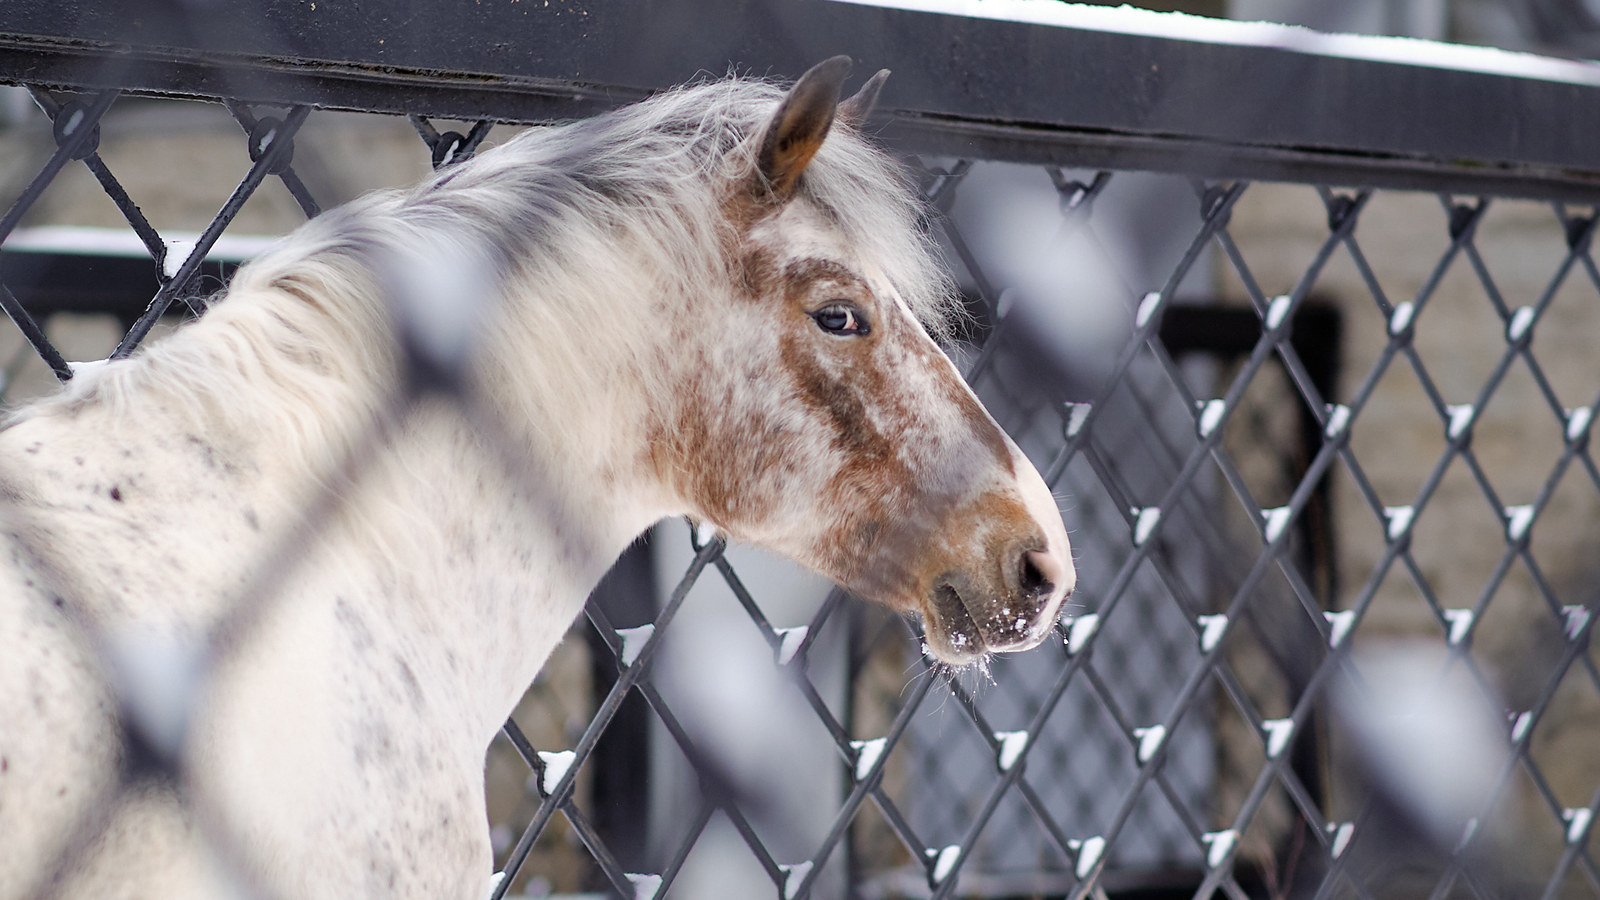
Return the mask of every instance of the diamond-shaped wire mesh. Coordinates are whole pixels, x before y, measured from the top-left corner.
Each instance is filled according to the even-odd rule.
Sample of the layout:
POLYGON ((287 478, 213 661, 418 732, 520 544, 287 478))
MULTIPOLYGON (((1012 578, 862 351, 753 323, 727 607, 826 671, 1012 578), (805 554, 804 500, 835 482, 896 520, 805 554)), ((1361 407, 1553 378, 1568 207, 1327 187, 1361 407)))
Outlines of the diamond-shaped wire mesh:
MULTIPOLYGON (((1056 491, 1078 553, 1080 587, 1053 640, 1037 650, 961 673, 928 662, 915 627, 824 588, 676 522, 661 526, 651 550, 662 596, 620 612, 597 595, 490 751, 489 784, 501 893, 598 890, 634 897, 698 896, 718 869, 739 870, 777 897, 1074 896, 1136 888, 1234 896, 1593 896, 1600 891, 1591 821, 1600 804, 1600 671, 1591 645, 1600 478, 1588 444, 1600 386, 1589 350, 1600 314, 1600 276, 1591 255, 1595 210, 1485 198, 1009 167, 931 158, 920 162, 932 219, 974 314, 952 356, 1056 491), (1426 688, 1496 712, 1498 752, 1487 792, 1458 800, 1443 824, 1414 766, 1445 766, 1459 748, 1428 746, 1429 731, 1386 737, 1395 655, 1424 662, 1426 688), (717 648, 756 668, 788 718, 775 739, 811 754, 797 769, 748 761, 738 731, 711 725, 685 662, 722 635, 708 621, 734 626, 755 655, 717 648), (648 766, 648 777, 620 783, 601 766, 648 766), (636 784, 637 796, 608 794, 613 783, 636 784)), ((180 305, 203 314, 202 261, 248 199, 274 177, 309 217, 320 210, 292 160, 307 108, 265 111, 230 103, 248 171, 192 244, 163 239, 101 156, 101 126, 116 90, 69 99, 34 90, 56 144, 0 217, 0 238, 14 233, 67 165, 84 164, 149 254, 153 297, 113 352, 124 355, 180 305)), ((433 166, 454 165, 485 140, 487 123, 443 134, 420 117, 413 122, 433 166)), ((19 290, 0 297, 28 344, 58 376, 71 372, 19 290)), ((650 594, 648 577, 621 588, 650 594)))

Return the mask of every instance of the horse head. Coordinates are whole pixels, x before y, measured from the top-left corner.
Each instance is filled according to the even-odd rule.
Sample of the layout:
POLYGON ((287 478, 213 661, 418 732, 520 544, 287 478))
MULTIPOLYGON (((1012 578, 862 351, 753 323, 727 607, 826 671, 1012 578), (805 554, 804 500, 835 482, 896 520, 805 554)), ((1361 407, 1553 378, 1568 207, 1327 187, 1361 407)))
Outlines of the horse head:
POLYGON ((928 331, 940 327, 929 305, 948 309, 951 291, 917 222, 918 202, 888 155, 869 147, 857 132, 886 72, 841 104, 839 91, 850 62, 840 56, 814 67, 795 84, 759 130, 746 136, 745 169, 726 184, 729 269, 725 302, 708 303, 683 326, 684 346, 694 346, 693 331, 716 334, 715 349, 691 356, 681 401, 651 446, 692 513, 733 536, 782 553, 832 578, 852 592, 902 612, 921 614, 932 654, 949 664, 964 665, 989 652, 1031 648, 1047 636, 1076 579, 1068 541, 1054 498, 1038 472, 983 408, 928 331))

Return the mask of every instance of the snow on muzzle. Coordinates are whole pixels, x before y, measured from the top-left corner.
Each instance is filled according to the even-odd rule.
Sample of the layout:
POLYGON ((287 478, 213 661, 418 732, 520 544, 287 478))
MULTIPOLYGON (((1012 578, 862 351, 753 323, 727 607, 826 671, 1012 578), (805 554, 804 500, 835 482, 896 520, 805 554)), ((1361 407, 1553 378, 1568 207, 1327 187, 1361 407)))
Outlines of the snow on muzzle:
POLYGON ((1026 650, 1038 645, 1050 632, 1076 580, 1068 556, 1057 554, 1041 531, 1011 541, 979 572, 956 568, 940 574, 934 581, 923 614, 930 653, 942 661, 954 665, 967 665, 987 653, 1026 650))

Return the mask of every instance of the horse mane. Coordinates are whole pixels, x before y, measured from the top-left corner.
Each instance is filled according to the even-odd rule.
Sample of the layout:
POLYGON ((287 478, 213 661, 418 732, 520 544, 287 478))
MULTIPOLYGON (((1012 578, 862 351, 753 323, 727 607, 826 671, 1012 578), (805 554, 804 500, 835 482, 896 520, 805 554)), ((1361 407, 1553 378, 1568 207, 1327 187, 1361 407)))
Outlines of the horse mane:
MULTIPOLYGON (((379 260, 473 248, 470 258, 498 266, 502 293, 541 297, 547 318, 607 314, 594 305, 643 271, 694 296, 725 289, 727 273, 705 263, 726 258, 733 233, 727 198, 712 186, 747 183, 764 125, 783 96, 783 88, 761 80, 735 77, 685 86, 589 119, 531 129, 457 167, 440 170, 411 189, 375 192, 312 220, 240 270, 213 310, 174 337, 145 346, 128 361, 85 370, 54 397, 19 412, 11 421, 98 401, 118 410, 136 389, 159 391, 170 409, 195 408, 193 421, 215 424, 230 417, 226 398, 273 389, 282 395, 272 412, 301 448, 342 446, 342 436, 324 433, 327 419, 306 412, 371 407, 379 398, 360 384, 395 366, 379 260), (618 246, 629 251, 629 271, 614 260, 618 246)), ((820 207, 894 288, 931 335, 945 339, 961 312, 933 241, 918 224, 924 210, 901 165, 850 127, 837 125, 800 179, 799 195, 820 207)))
MULTIPOLYGON (((657 271, 696 276, 706 272, 704 261, 726 256, 727 199, 706 187, 739 182, 754 168, 760 133, 784 92, 780 86, 756 79, 730 78, 672 89, 643 102, 568 125, 532 129, 482 156, 469 167, 437 173, 414 190, 406 205, 410 213, 438 203, 456 216, 514 223, 517 241, 534 240, 536 253, 523 246, 501 248, 508 258, 534 261, 558 259, 580 230, 628 233, 630 249, 651 256, 657 271)), ((958 308, 933 242, 918 225, 923 210, 902 166, 852 128, 841 124, 834 128, 800 181, 800 194, 826 211, 864 258, 872 260, 930 333, 945 338, 958 308)))

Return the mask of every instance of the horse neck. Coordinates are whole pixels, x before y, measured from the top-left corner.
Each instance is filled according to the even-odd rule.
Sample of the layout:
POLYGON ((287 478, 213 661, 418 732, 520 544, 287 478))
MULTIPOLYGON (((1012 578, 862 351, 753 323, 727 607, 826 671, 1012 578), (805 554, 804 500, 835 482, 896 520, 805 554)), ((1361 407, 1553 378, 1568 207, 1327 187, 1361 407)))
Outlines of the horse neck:
MULTIPOLYGON (((626 241, 609 242, 580 233, 565 253, 532 259, 502 277, 500 307, 489 310, 472 357, 465 397, 426 397, 397 428, 383 468, 362 496, 364 527, 390 530, 380 539, 388 553, 377 561, 409 589, 410 634, 426 636, 418 652, 461 660, 457 692, 486 741, 498 728, 574 619, 599 578, 626 546, 654 521, 685 510, 656 469, 648 438, 681 402, 681 348, 669 337, 693 295, 679 278, 662 276, 628 251, 626 241)), ((343 372, 357 402, 356 421, 372 418, 365 406, 393 391, 399 368, 391 354, 374 356, 371 348, 394 345, 386 312, 359 305, 364 292, 328 288, 326 295, 358 301, 358 309, 332 311, 342 322, 329 332, 330 353, 356 361, 343 372)))
MULTIPOLYGON (((204 318, 129 363, 125 375, 108 366, 95 403, 97 375, 69 390, 67 433, 90 445, 105 440, 84 416, 101 416, 129 436, 106 444, 146 441, 152 450, 174 445, 172 432, 203 436, 208 468, 181 461, 162 476, 190 510, 163 535, 174 545, 242 547, 236 558, 195 562, 187 572, 187 597, 228 596, 274 536, 294 527, 318 484, 341 491, 339 510, 318 535, 323 549, 302 564, 288 589, 320 602, 337 595, 353 599, 370 632, 460 700, 448 723, 487 743, 566 631, 605 569, 641 530, 676 509, 644 465, 644 420, 655 402, 636 363, 641 342, 654 326, 646 309, 626 313, 626 291, 514 296, 510 319, 488 330, 477 356, 470 403, 442 394, 411 403, 388 430, 386 446, 364 450, 361 435, 382 418, 401 372, 386 316, 370 299, 343 295, 326 284, 245 271, 226 300, 204 318), (352 483, 339 471, 342 461, 372 458, 352 483), (556 308, 552 295, 582 307, 556 308)), ((216 618, 210 601, 194 599, 196 619, 216 618)))
MULTIPOLYGON (((650 422, 677 399, 662 360, 660 284, 621 263, 614 271, 543 272, 538 280, 521 278, 505 286, 505 307, 491 318, 477 346, 465 396, 429 396, 413 406, 387 450, 387 466, 364 496, 369 522, 409 524, 388 536, 390 559, 409 598, 410 636, 423 636, 423 655, 464 661, 454 672, 469 731, 487 741, 502 723, 582 609, 583 602, 613 561, 643 530, 662 517, 683 511, 649 465, 650 422)), ((386 372, 364 394, 380 394, 394 378, 386 372)))
POLYGON ((494 659, 485 723, 497 729, 581 610, 583 602, 615 559, 641 532, 660 519, 685 512, 681 502, 653 468, 648 437, 657 422, 680 402, 663 341, 661 285, 614 271, 569 279, 548 272, 539 291, 513 291, 506 317, 490 329, 475 376, 474 405, 490 418, 461 419, 459 406, 445 415, 467 429, 455 438, 483 463, 476 471, 453 470, 457 490, 478 497, 472 528, 513 539, 501 546, 502 553, 536 552, 532 566, 508 556, 501 565, 519 574, 515 583, 484 585, 477 595, 497 599, 477 617, 486 631, 461 637, 464 645, 491 636, 494 644, 479 651, 494 659), (482 491, 482 477, 499 486, 482 491))

